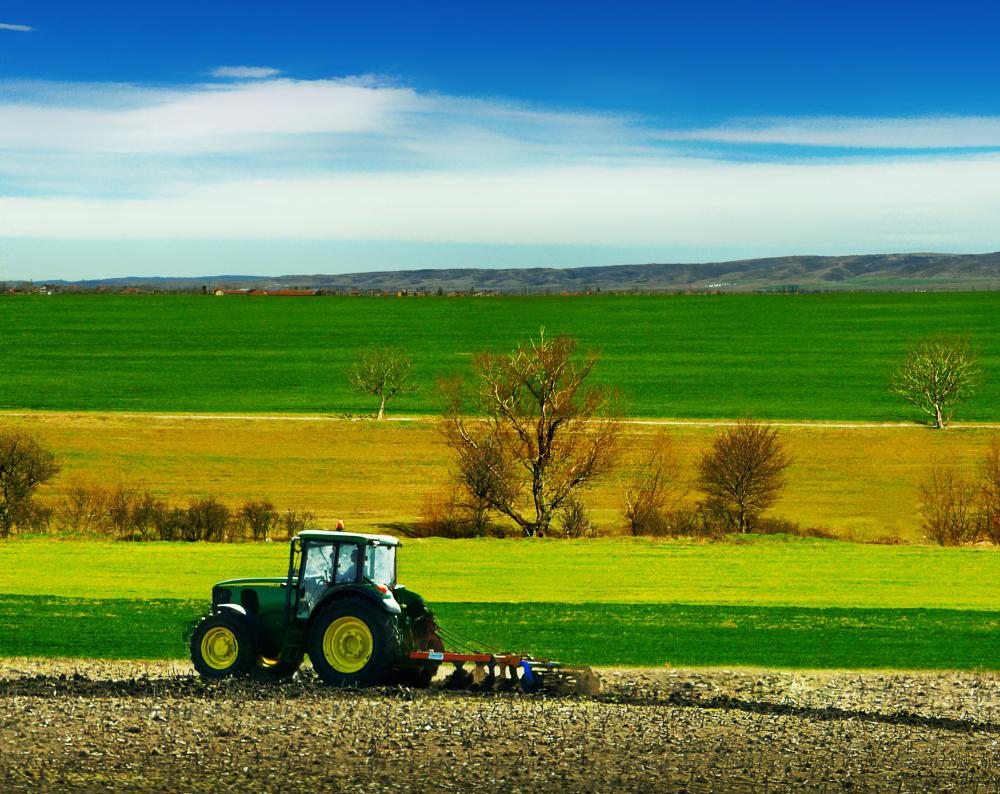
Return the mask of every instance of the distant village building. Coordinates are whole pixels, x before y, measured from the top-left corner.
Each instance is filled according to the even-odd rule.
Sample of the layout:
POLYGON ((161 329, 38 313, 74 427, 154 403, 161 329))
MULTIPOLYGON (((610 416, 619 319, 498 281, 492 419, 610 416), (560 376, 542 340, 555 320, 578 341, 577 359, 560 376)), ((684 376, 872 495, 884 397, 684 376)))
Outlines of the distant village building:
POLYGON ((289 297, 298 297, 315 296, 320 295, 323 291, 316 289, 275 289, 271 290, 252 290, 247 294, 254 295, 289 297))
POLYGON ((228 289, 218 288, 213 291, 214 296, 235 295, 266 296, 281 297, 299 297, 316 296, 324 294, 324 291, 320 289, 285 289, 281 288, 267 289, 228 289))

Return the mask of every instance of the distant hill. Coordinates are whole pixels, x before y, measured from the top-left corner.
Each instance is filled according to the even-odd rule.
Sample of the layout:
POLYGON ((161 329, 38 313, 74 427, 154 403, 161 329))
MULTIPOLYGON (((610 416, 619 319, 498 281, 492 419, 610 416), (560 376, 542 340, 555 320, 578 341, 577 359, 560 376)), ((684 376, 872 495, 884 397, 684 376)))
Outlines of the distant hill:
POLYGON ((345 291, 480 291, 506 293, 525 293, 601 291, 688 291, 825 290, 1000 289, 1000 252, 964 255, 935 253, 856 255, 846 256, 794 256, 695 264, 671 264, 657 263, 575 268, 431 269, 367 272, 336 275, 292 275, 276 277, 229 275, 194 278, 123 278, 73 282, 81 288, 115 287, 138 287, 167 290, 197 290, 207 287, 274 289, 311 288, 345 291))

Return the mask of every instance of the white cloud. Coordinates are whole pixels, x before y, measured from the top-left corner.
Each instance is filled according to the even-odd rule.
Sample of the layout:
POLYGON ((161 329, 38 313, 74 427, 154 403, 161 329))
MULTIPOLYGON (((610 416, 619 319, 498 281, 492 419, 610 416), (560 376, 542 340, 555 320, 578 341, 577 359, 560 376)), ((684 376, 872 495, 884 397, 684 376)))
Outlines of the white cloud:
POLYGON ((221 66, 212 71, 212 76, 219 78, 252 79, 262 79, 274 77, 281 74, 281 70, 268 67, 238 66, 221 66))
POLYGON ((0 23, 0 30, 7 30, 21 32, 31 32, 35 29, 30 26, 20 24, 0 23))
POLYGON ((123 85, 67 85, 30 82, 0 82, 0 232, 0 237, 71 239, 285 239, 414 241, 483 244, 632 246, 758 250, 838 251, 999 248, 995 219, 1000 216, 1000 158, 999 154, 829 158, 788 162, 736 162, 693 155, 689 142, 767 143, 874 148, 1000 146, 1000 119, 804 119, 683 132, 654 129, 640 119, 617 115, 567 112, 509 102, 422 93, 371 77, 312 80, 266 77, 248 82, 219 82, 162 89, 123 85))
POLYGON ((1000 148, 1000 116, 932 116, 912 118, 834 118, 771 119, 688 131, 678 130, 659 133, 663 140, 684 141, 700 141, 739 144, 779 144, 803 146, 871 149, 1000 148))
POLYGON ((97 200, 58 198, 0 198, 0 236, 36 236, 60 238, 177 238, 393 240, 519 244, 542 244, 772 247, 780 245, 803 251, 827 250, 852 251, 905 249, 998 248, 994 219, 1000 215, 1000 156, 981 156, 967 159, 837 164, 743 164, 672 160, 646 166, 534 168, 493 172, 346 174, 313 179, 240 181, 201 186, 176 186, 156 197, 138 200, 97 200))
POLYGON ((405 111, 416 94, 407 89, 368 87, 345 80, 302 81, 276 79, 250 83, 201 85, 180 90, 152 90, 135 87, 127 97, 118 88, 115 107, 107 108, 101 87, 83 86, 75 101, 56 104, 22 101, 0 104, 0 147, 15 150, 50 150, 147 154, 178 152, 207 152, 267 148, 276 144, 275 137, 313 133, 338 134, 377 130, 389 123, 388 113, 405 111))

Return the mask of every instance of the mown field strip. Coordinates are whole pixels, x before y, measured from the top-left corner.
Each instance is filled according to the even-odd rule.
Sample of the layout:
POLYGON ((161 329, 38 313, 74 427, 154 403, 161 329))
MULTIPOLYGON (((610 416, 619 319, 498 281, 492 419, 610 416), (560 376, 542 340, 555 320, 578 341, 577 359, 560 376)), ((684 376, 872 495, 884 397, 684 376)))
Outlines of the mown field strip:
MULTIPOLYGON (((407 540, 399 555, 399 579, 434 604, 465 602, 504 603, 546 602, 631 604, 636 603, 693 604, 814 608, 996 610, 1000 575, 1000 554, 992 550, 873 546, 826 541, 757 539, 747 545, 711 544, 622 538, 571 541, 551 540, 407 540)), ((287 544, 114 543, 39 539, 0 543, 0 593, 90 599, 208 599, 212 583, 230 577, 283 576, 287 569, 287 544)))
POLYGON ((401 397, 393 408, 398 413, 431 414, 440 408, 437 379, 468 370, 472 355, 484 349, 509 349, 545 327, 549 333, 577 336, 583 348, 603 353, 595 381, 619 389, 630 413, 636 417, 724 418, 751 415, 770 419, 900 421, 922 418, 887 392, 886 381, 909 344, 928 333, 967 335, 979 350, 984 381, 975 398, 958 416, 965 421, 998 422, 1000 387, 1000 292, 907 294, 618 296, 393 299, 332 297, 291 300, 220 298, 212 296, 0 296, 0 371, 5 372, 0 409, 144 411, 159 413, 371 413, 373 404, 352 390, 344 373, 370 345, 399 346, 414 358, 416 391, 401 397))
MULTIPOLYGON (((353 528, 403 533, 412 532, 428 496, 446 489, 452 462, 434 421, 380 423, 332 419, 318 422, 160 419, 152 415, 41 413, 3 418, 2 425, 31 432, 58 453, 64 471, 40 496, 56 504, 73 482, 113 485, 119 482, 142 483, 159 496, 184 504, 193 498, 214 495, 236 508, 247 499, 269 498, 281 509, 311 510, 321 526, 333 527, 341 517, 353 528)), ((818 426, 781 428, 794 462, 788 471, 788 485, 772 514, 800 523, 863 539, 892 535, 917 542, 921 537, 917 508, 919 484, 934 461, 952 461, 972 475, 998 430, 977 427, 938 432, 915 426, 864 429, 818 426)), ((717 431, 713 426, 694 425, 662 427, 636 424, 627 427, 623 441, 626 456, 640 457, 654 434, 665 431, 675 443, 684 481, 693 475, 695 461, 717 431)), ((583 494, 597 528, 606 532, 623 532, 620 478, 612 475, 583 494)), ((691 490, 687 503, 699 497, 691 490)))
MULTIPOLYGON (((203 422, 226 421, 265 422, 369 422, 371 417, 346 418, 341 416, 320 415, 314 416, 293 415, 217 414, 152 414, 115 412, 114 417, 129 419, 145 418, 160 421, 196 421, 203 422)), ((909 430, 926 429, 921 423, 909 422, 852 422, 771 420, 768 424, 779 428, 824 429, 884 429, 891 428, 909 430)), ((654 419, 623 418, 625 426, 652 427, 732 427, 738 425, 738 420, 654 419)), ((62 417, 77 417, 88 414, 106 418, 108 414, 101 412, 0 411, 0 417, 30 418, 43 416, 62 417)), ((1000 423, 979 422, 975 423, 953 422, 948 429, 954 430, 1000 429, 1000 423)), ((392 422, 436 422, 439 416, 424 415, 420 416, 387 416, 381 421, 392 422)))
MULTIPOLYGON (((499 603, 456 603, 434 605, 439 622, 499 649, 526 651, 572 663, 602 666, 741 666, 862 669, 875 668, 1000 670, 1000 612, 944 610, 832 609, 663 604, 499 603)), ((187 632, 206 607, 201 600, 85 599, 0 595, 0 656, 120 659, 187 659, 187 632)))

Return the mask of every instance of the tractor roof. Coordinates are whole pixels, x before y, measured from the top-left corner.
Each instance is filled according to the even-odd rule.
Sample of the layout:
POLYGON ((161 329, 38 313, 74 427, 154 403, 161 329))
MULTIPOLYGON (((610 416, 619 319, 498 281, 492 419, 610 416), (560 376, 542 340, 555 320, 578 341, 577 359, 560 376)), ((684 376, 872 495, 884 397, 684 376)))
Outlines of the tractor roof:
POLYGON ((298 538, 305 540, 327 542, 345 542, 369 545, 375 543, 387 546, 396 546, 401 545, 397 538, 386 535, 376 535, 323 530, 304 530, 298 534, 298 538))

